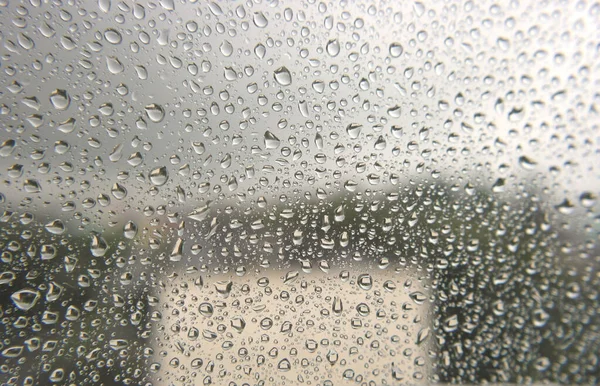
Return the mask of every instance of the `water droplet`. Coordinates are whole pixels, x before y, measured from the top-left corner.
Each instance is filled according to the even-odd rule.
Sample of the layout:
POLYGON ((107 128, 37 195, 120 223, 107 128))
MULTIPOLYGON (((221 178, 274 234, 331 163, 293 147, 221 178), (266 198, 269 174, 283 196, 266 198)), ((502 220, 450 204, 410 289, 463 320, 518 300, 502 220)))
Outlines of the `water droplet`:
POLYGON ((334 314, 339 315, 343 312, 343 304, 341 298, 337 297, 334 297, 332 305, 332 310, 334 314))
POLYGON ((286 372, 291 370, 291 364, 289 360, 287 359, 282 359, 278 364, 277 368, 278 368, 279 371, 286 372))
POLYGON ((520 156, 518 160, 519 164, 523 169, 528 170, 532 170, 536 167, 537 163, 533 160, 530 158, 526 156, 520 156))
POLYGON ((122 41, 122 37, 120 33, 114 29, 110 28, 106 30, 105 29, 104 35, 105 39, 110 43, 114 45, 119 45, 122 41))
POLYGON ((238 332, 238 333, 242 333, 246 326, 246 322, 245 321, 242 317, 238 316, 232 318, 230 323, 232 328, 238 332))
POLYGON ((175 262, 180 261, 183 256, 184 241, 182 238, 178 238, 175 243, 171 252, 169 256, 170 261, 174 261, 175 262))
POLYGON ((224 297, 228 297, 233 287, 233 285, 232 281, 225 280, 223 281, 219 281, 215 283, 215 288, 218 294, 224 296, 224 297))
POLYGON ((264 134, 264 140, 265 148, 268 149, 277 149, 280 145, 280 141, 274 134, 267 130, 264 134))
POLYGON ((370 314, 370 309, 368 305, 364 303, 360 303, 356 306, 356 310, 360 316, 366 317, 367 316, 370 314))
POLYGON ((255 55, 260 59, 263 59, 266 54, 266 48, 262 43, 261 45, 260 43, 255 46, 254 51, 255 55))
POLYGON ((128 239, 132 239, 136 237, 138 229, 136 224, 132 221, 128 221, 125 225, 123 231, 124 237, 128 239))
POLYGON ((111 7, 111 0, 98 0, 98 6, 101 11, 105 13, 107 13, 110 11, 111 7))
POLYGON ((232 55, 233 53, 233 47, 231 43, 227 40, 224 40, 220 46, 220 50, 223 55, 223 56, 228 57, 232 55))
POLYGON ((67 134, 70 133, 74 130, 76 121, 74 118, 68 118, 68 119, 58 125, 57 129, 63 133, 67 134))
POLYGON ((107 69, 108 67, 109 72, 116 75, 122 73, 124 70, 124 66, 118 58, 114 56, 107 56, 106 59, 107 69))
POLYGON ((423 293, 419 291, 417 291, 410 293, 410 297, 416 304, 421 305, 427 300, 427 297, 423 293))
POLYGON ((209 9, 213 15, 218 16, 222 15, 223 13, 222 9, 221 8, 217 3, 213 2, 209 2, 208 5, 209 9))
POLYGON ((595 205, 597 199, 596 195, 590 192, 583 192, 580 196, 580 201, 581 205, 585 208, 590 208, 595 205))
POLYGON ((91 247, 90 245, 90 250, 93 256, 98 257, 104 256, 108 249, 108 245, 104 239, 98 235, 94 235, 92 238, 91 247))
POLYGON ((274 71, 274 78, 279 85, 283 86, 287 86, 291 84, 292 83, 292 79, 291 75, 289 71, 286 67, 280 67, 274 71))
POLYGON ((65 110, 69 107, 70 103, 70 97, 68 93, 64 90, 60 89, 55 89, 50 95, 50 101, 53 107, 58 110, 65 110))
POLYGON ((157 186, 161 186, 165 184, 168 180, 169 176, 168 177, 168 172, 166 167, 162 166, 154 169, 150 172, 149 177, 150 180, 153 185, 157 186))
POLYGON ((22 289, 12 294, 11 298, 14 304, 20 309, 24 311, 28 311, 30 309, 34 307, 40 298, 40 292, 33 289, 22 289))
POLYGON ((253 17, 253 24, 259 28, 265 28, 268 24, 268 20, 262 12, 258 11, 259 12, 254 12, 253 17))
POLYGON ((350 138, 353 139, 357 139, 360 134, 362 130, 362 125, 354 123, 351 123, 353 124, 349 124, 346 128, 346 131, 350 138))
POLYGON ((397 287, 395 283, 393 281, 389 280, 385 282, 384 281, 383 287, 386 291, 391 292, 393 292, 397 287))
POLYGON ((399 106, 395 106, 390 108, 387 110, 388 115, 389 115, 394 118, 399 118, 401 115, 401 107, 399 106))
POLYGON ((28 193, 38 193, 42 191, 41 186, 37 180, 31 179, 27 179, 24 183, 24 190, 28 193))
POLYGON ((164 110, 161 105, 155 104, 153 103, 148 105, 144 108, 147 116, 151 121, 156 123, 161 122, 164 118, 165 114, 164 110))
POLYGON ((5 157, 7 157, 11 155, 14 150, 16 146, 16 141, 12 139, 11 139, 4 141, 0 146, 0 156, 5 157))
POLYGON ((394 58, 398 58, 403 52, 403 46, 399 43, 395 43, 397 42, 390 44, 389 49, 389 54, 394 58))
POLYGON ((120 200, 124 199, 127 195, 127 191, 125 187, 118 183, 116 183, 112 186, 111 190, 111 194, 115 199, 120 200))
POLYGON ((326 51, 330 56, 335 57, 340 53, 340 44, 338 40, 336 39, 332 39, 327 42, 326 47, 326 51))
POLYGON ((62 221, 57 219, 45 225, 45 228, 49 233, 57 235, 62 234, 64 233, 66 228, 62 221))
POLYGON ((372 287, 373 282, 372 278, 370 274, 362 274, 358 276, 357 283, 360 288, 364 290, 370 290, 372 287))
POLYGON ((207 302, 204 302, 200 304, 198 309, 199 313, 205 317, 209 318, 213 315, 214 311, 213 305, 207 302))

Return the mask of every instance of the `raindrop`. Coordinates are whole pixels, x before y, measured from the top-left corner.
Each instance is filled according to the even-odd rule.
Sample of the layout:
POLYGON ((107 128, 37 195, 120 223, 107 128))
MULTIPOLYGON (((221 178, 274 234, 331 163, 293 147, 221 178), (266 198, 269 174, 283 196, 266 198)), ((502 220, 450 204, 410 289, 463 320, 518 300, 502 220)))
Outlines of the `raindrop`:
POLYGON ((336 39, 332 39, 327 42, 326 47, 326 51, 330 56, 335 57, 340 53, 340 44, 338 40, 336 39))
POLYGON ((268 149, 277 149, 280 145, 280 141, 272 132, 268 131, 267 130, 264 134, 264 140, 265 148, 268 149))
POLYGON ((404 50, 402 45, 399 43, 395 43, 397 42, 390 44, 389 49, 389 53, 393 58, 397 58, 402 54, 404 50))
POLYGON ((253 24, 259 28, 264 28, 268 25, 268 21, 264 14, 262 12, 258 11, 259 12, 254 12, 253 17, 253 24))
POLYGON ((110 28, 104 32, 104 36, 107 41, 112 44, 117 45, 121 43, 122 41, 122 37, 120 33, 114 29, 110 28))
POLYGON ((152 184, 156 186, 161 186, 165 184, 168 180, 168 172, 166 167, 162 166, 163 167, 158 167, 152 170, 149 174, 149 178, 152 184))
POLYGON ((161 122, 164 118, 165 114, 164 110, 161 105, 156 104, 152 104, 146 105, 144 109, 147 116, 151 121, 156 123, 161 122))
POLYGON ((203 316, 209 318, 213 315, 214 311, 212 304, 205 302, 204 302, 200 304, 198 308, 199 313, 203 316))
POLYGON ((107 56, 106 59, 107 67, 110 72, 111 73, 115 75, 123 72, 124 71, 124 67, 120 60, 117 57, 113 56, 107 56))
POLYGON ((362 129, 362 125, 354 123, 351 124, 349 124, 346 128, 347 133, 351 139, 357 139, 360 134, 362 129))
POLYGON ((34 307, 40 298, 40 293, 33 289, 22 289, 12 294, 11 298, 14 304, 20 309, 24 311, 28 311, 30 309, 34 307))
POLYGON ((274 78, 280 86, 287 86, 291 84, 292 80, 291 75, 289 71, 286 67, 280 67, 274 71, 274 78))
POLYGON ((45 225, 45 228, 49 233, 57 235, 63 234, 65 231, 65 226, 61 220, 55 220, 45 225))
POLYGON ((69 106, 71 101, 70 97, 66 91, 61 89, 55 89, 50 95, 50 101, 53 107, 58 110, 66 110, 69 106))
POLYGON ((11 155, 14 150, 16 146, 16 141, 12 139, 11 139, 4 141, 0 146, 0 156, 5 157, 7 157, 11 155))
POLYGON ((373 282, 372 278, 370 274, 362 274, 358 276, 357 283, 360 288, 364 290, 369 290, 372 288, 373 282))

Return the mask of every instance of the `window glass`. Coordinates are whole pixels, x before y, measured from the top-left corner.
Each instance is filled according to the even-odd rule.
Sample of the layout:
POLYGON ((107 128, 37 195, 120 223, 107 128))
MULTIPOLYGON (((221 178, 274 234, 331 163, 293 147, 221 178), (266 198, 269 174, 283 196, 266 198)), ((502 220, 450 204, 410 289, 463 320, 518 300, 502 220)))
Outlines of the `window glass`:
POLYGON ((599 104, 600 4, 592 1, 365 1, 17 0, 0 1, 0 383, 12 385, 291 385, 483 383, 597 383, 600 372, 599 295, 599 104))

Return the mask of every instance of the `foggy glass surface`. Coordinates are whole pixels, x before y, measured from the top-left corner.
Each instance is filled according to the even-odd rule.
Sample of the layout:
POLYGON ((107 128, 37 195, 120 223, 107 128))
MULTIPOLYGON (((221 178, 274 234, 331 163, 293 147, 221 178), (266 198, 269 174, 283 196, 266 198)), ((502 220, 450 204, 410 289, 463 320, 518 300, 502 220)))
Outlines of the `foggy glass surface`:
POLYGON ((599 266, 600 122, 600 3, 589 1, 232 1, 0 0, 0 383, 11 385, 371 385, 473 383, 596 384, 600 374, 599 266))

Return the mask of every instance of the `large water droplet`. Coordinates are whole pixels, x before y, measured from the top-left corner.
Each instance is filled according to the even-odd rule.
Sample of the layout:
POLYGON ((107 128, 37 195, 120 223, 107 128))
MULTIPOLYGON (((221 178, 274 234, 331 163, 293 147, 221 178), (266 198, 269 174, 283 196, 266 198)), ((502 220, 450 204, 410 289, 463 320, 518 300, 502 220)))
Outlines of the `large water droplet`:
POLYGON ((212 316, 214 312, 214 308, 213 308, 212 304, 211 304, 207 302, 204 302, 200 304, 198 310, 201 315, 208 318, 212 316))
POLYGON ((107 41, 112 44, 116 45, 121 43, 122 41, 122 37, 120 33, 114 29, 110 28, 104 32, 104 36, 107 41))
POLYGON ((332 39, 327 42, 326 47, 326 51, 330 56, 335 57, 340 53, 340 44, 338 40, 336 39, 332 39))
POLYGON ((62 221, 57 219, 45 225, 45 228, 49 233, 58 235, 64 233, 66 228, 65 227, 64 223, 62 221))
POLYGON ((364 290, 368 290, 372 288, 373 281, 371 275, 369 274, 362 274, 358 276, 357 283, 360 288, 364 290))
POLYGON ((65 110, 69 107, 70 103, 70 97, 66 90, 56 89, 50 95, 50 101, 53 107, 58 110, 65 110))
POLYGON ((292 79, 291 75, 289 71, 285 66, 279 68, 274 71, 274 78, 277 82, 279 84, 283 86, 287 86, 291 84, 292 83, 292 79))
POLYGON ((289 360, 287 359, 282 359, 278 364, 277 368, 278 368, 279 371, 286 372, 291 370, 291 364, 289 360))
POLYGON ((264 134, 264 140, 265 148, 268 149, 275 149, 279 147, 280 145, 280 141, 274 134, 267 130, 264 134))
POLYGON ((117 57, 113 56, 108 56, 107 55, 106 60, 107 67, 110 73, 114 74, 118 74, 123 72, 124 71, 124 67, 120 60, 117 57))
POLYGON ((12 154, 16 146, 16 141, 12 139, 11 139, 4 141, 0 146, 0 156, 5 157, 7 157, 12 154))
POLYGON ((253 18, 253 22, 257 27, 261 28, 265 28, 268 24, 268 20, 262 12, 258 11, 259 12, 254 12, 253 18))
POLYGON ((232 55, 233 53, 233 47, 231 43, 227 40, 224 40, 220 46, 220 50, 222 54, 226 57, 228 57, 232 55))
POLYGON ((148 105, 144 108, 147 116, 151 121, 156 123, 161 122, 164 118, 165 114, 164 109, 159 105, 154 103, 148 105))
POLYGON ((162 166, 154 169, 150 172, 149 177, 150 180, 153 185, 157 186, 161 186, 165 184, 167 182, 168 178, 168 172, 166 167, 162 166))
POLYGON ((40 298, 40 294, 39 291, 32 289, 22 289, 12 294, 11 298, 14 304, 21 310, 26 311, 34 307, 40 298))
POLYGON ((98 257, 105 256, 103 255, 107 252, 108 246, 108 245, 104 239, 100 236, 95 234, 92 238, 91 247, 90 245, 90 250, 93 256, 98 257))
POLYGON ((138 228, 136 224, 132 221, 128 221, 125 225, 123 230, 124 236, 125 238, 130 239, 134 239, 137 234, 138 228))
POLYGON ((394 58, 398 58, 403 52, 403 46, 399 43, 392 43, 391 45, 390 43, 389 50, 390 56, 392 56, 394 58))
POLYGON ((354 123, 351 124, 349 124, 346 128, 347 133, 351 139, 357 139, 360 134, 362 129, 362 125, 354 123))

